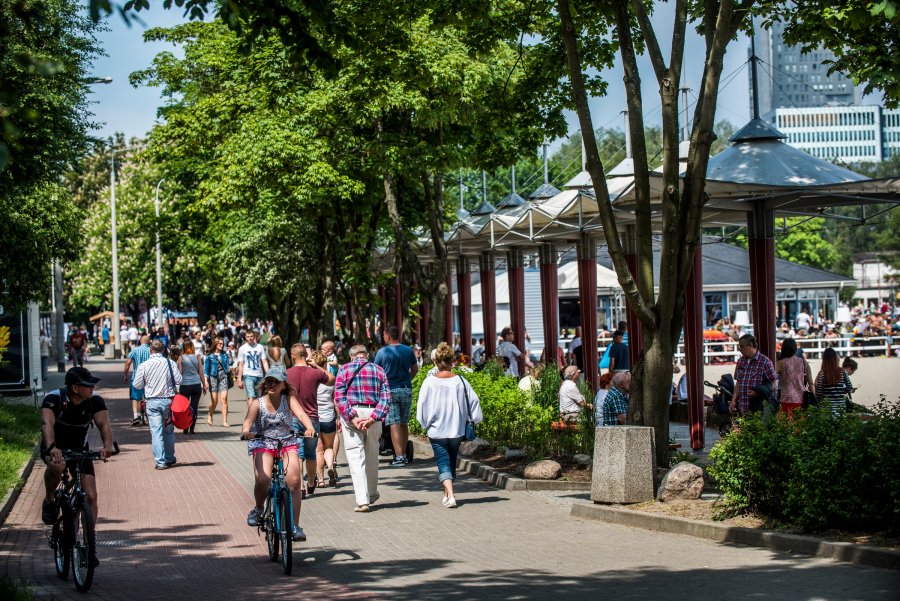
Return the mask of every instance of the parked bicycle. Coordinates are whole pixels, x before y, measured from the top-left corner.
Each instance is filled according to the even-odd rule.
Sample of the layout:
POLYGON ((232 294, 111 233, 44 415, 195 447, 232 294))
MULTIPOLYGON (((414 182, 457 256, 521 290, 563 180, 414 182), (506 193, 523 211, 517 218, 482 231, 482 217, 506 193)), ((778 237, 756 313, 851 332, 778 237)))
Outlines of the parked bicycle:
POLYGON ((276 449, 273 472, 270 487, 263 510, 258 519, 258 531, 265 533, 269 558, 274 562, 278 562, 280 552, 282 571, 288 576, 292 572, 293 513, 292 494, 286 483, 283 459, 283 447, 296 444, 296 437, 292 436, 287 438, 275 438, 256 435, 254 439, 271 441, 276 444, 276 449))
MULTIPOLYGON (((56 505, 56 517, 53 522, 49 537, 49 545, 54 553, 56 573, 63 580, 67 579, 71 565, 73 578, 76 589, 80 592, 86 592, 90 589, 94 575, 96 552, 95 527, 94 517, 82 486, 82 461, 100 459, 100 452, 86 450, 82 452, 63 451, 64 461, 74 463, 74 469, 66 468, 54 497, 56 505)), ((114 442, 112 456, 119 453, 118 444, 114 442)))

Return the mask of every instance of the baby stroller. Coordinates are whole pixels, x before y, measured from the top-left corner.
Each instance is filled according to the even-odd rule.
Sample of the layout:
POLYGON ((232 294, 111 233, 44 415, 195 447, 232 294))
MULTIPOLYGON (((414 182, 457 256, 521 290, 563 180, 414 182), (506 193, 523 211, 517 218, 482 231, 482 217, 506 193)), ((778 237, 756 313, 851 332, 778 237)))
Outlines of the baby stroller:
POLYGON ((710 419, 718 428, 721 437, 731 431, 732 427, 732 417, 729 409, 729 405, 734 393, 735 383, 732 374, 723 374, 716 384, 704 380, 705 385, 716 390, 713 396, 713 414, 710 419))

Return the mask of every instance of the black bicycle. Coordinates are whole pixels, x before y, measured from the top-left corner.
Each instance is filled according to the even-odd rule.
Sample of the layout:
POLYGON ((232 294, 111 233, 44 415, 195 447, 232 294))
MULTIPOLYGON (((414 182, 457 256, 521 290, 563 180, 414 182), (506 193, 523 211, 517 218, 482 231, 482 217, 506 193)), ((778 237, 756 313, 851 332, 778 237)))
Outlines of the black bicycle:
MULTIPOLYGON (((100 459, 99 452, 86 450, 82 452, 62 451, 65 462, 74 461, 74 469, 70 470, 68 465, 63 473, 61 482, 55 493, 56 515, 49 536, 49 545, 54 553, 56 573, 63 580, 67 579, 71 565, 73 578, 76 589, 80 592, 87 592, 91 586, 95 567, 93 560, 96 554, 95 525, 94 518, 82 486, 82 462, 86 460, 100 459)), ((113 456, 119 453, 118 443, 113 443, 113 456)))

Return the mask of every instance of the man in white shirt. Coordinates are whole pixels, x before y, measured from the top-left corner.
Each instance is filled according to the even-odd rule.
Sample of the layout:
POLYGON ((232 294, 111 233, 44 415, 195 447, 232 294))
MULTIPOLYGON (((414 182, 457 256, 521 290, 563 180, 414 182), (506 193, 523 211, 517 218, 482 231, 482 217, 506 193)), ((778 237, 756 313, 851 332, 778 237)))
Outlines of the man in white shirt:
POLYGON ((559 393, 559 409, 562 420, 573 422, 577 422, 579 418, 579 413, 582 408, 592 409, 592 405, 586 402, 575 381, 578 379, 579 371, 576 366, 569 366, 565 369, 559 393))
POLYGON ((138 347, 139 341, 139 332, 136 326, 132 324, 128 329, 128 340, 131 351, 132 350, 138 347))
POLYGON ((144 391, 148 423, 151 430, 152 442, 152 449, 157 471, 166 469, 176 464, 174 426, 170 418, 172 401, 182 380, 182 374, 176 363, 163 355, 164 345, 158 338, 150 343, 150 358, 140 364, 134 375, 132 386, 136 389, 144 391))
POLYGON ((472 361, 473 365, 478 366, 484 362, 485 358, 484 354, 485 352, 484 342, 484 338, 478 338, 478 344, 474 346, 472 353, 472 361))
POLYGON ((257 343, 257 336, 255 330, 248 330, 245 335, 246 341, 240 348, 238 352, 237 364, 238 368, 237 379, 238 387, 244 389, 247 395, 248 404, 253 398, 257 398, 258 394, 257 388, 269 368, 265 347, 257 343))

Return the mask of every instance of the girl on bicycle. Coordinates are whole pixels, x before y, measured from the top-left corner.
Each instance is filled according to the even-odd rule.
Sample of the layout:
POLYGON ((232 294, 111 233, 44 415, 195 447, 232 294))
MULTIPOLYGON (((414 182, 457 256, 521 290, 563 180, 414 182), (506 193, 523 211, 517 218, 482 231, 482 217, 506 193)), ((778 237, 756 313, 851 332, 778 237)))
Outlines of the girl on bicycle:
POLYGON ((287 439, 281 448, 287 488, 291 489, 293 510, 293 540, 306 541, 304 530, 298 526, 301 507, 301 465, 298 455, 298 447, 291 425, 293 416, 297 417, 305 429, 303 436, 312 436, 315 432, 312 423, 302 407, 293 389, 287 381, 285 372, 276 370, 265 377, 256 392, 256 402, 251 402, 242 428, 243 439, 248 440, 248 451, 253 457, 256 477, 254 487, 255 506, 248 515, 247 524, 253 527, 257 526, 270 487, 278 446, 274 439, 287 439), (255 434, 264 438, 256 439, 255 434))

